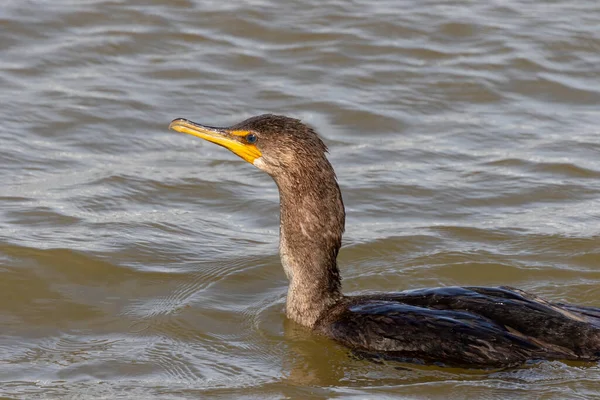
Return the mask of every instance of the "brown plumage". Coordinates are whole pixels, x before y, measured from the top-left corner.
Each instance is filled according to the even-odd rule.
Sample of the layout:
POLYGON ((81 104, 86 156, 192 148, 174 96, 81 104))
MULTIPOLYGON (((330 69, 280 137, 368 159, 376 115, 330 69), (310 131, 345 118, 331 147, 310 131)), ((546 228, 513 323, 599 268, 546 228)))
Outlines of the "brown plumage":
POLYGON ((198 136, 227 148, 272 176, 279 189, 280 197, 280 253, 283 266, 290 282, 286 304, 286 313, 289 318, 366 356, 422 363, 478 368, 517 366, 529 360, 556 359, 594 361, 600 359, 600 309, 548 302, 535 296, 513 288, 451 287, 357 296, 342 295, 340 276, 336 260, 344 231, 345 213, 341 194, 334 171, 326 156, 327 149, 315 131, 298 120, 283 116, 261 115, 227 128, 212 128, 181 119, 173 120, 171 129, 198 136))

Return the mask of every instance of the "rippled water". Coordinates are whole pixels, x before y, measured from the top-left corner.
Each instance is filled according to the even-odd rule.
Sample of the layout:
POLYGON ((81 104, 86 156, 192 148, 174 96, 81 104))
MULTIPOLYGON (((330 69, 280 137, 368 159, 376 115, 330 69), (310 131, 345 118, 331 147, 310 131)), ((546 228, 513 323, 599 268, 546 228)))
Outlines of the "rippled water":
POLYGON ((328 143, 348 210, 347 231, 340 257, 345 291, 394 290, 443 285, 514 285, 555 300, 600 306, 600 5, 590 1, 531 2, 523 0, 472 2, 430 1, 154 1, 96 0, 6 1, 0 6, 0 396, 11 398, 392 398, 591 398, 600 394, 600 366, 547 362, 512 371, 483 372, 372 363, 354 358, 341 347, 303 331, 285 319, 283 312, 287 282, 278 259, 278 193, 270 178, 223 149, 165 129, 172 118, 185 117, 211 124, 228 124, 265 111, 296 116, 316 127, 328 143))

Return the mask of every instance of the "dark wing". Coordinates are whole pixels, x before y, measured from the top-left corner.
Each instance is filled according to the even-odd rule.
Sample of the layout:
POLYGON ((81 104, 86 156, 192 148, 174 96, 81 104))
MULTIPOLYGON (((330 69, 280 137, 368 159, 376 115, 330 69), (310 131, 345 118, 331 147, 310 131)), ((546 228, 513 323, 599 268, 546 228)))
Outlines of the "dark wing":
POLYGON ((535 358, 583 360, 600 360, 600 309, 574 306, 548 302, 538 297, 513 288, 459 287, 447 287, 353 297, 334 320, 330 320, 326 334, 351 347, 367 352, 382 353, 391 358, 422 360, 426 362, 443 362, 450 365, 491 367, 516 365, 535 358))
POLYGON ((561 358, 579 360, 596 360, 600 358, 600 309, 572 306, 549 302, 535 295, 511 287, 450 287, 444 288, 428 289, 398 293, 399 297, 394 300, 416 305, 441 310, 459 310, 479 315, 487 318, 517 334, 526 336, 528 340, 536 343, 550 353, 563 353, 561 358))
POLYGON ((374 300, 351 306, 339 315, 327 328, 329 336, 347 346, 367 355, 371 354, 390 359, 413 362, 435 363, 455 366, 476 367, 502 367, 519 365, 541 353, 541 349, 535 344, 484 317, 458 311, 428 309, 395 302, 374 300))

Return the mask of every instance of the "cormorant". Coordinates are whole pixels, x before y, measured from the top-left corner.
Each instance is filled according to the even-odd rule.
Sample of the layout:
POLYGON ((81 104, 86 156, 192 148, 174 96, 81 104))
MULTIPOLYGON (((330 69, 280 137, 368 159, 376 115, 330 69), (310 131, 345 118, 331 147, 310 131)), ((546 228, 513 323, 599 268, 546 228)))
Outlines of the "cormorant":
POLYGON ((184 119, 176 119, 171 122, 170 129, 202 138, 226 148, 271 176, 280 191, 280 258, 289 282, 286 304, 286 315, 293 321, 367 356, 410 362, 472 368, 496 368, 518 366, 530 360, 549 359, 595 361, 600 359, 600 308, 584 307, 546 301, 534 295, 509 287, 447 287, 352 296, 342 294, 340 276, 336 260, 345 226, 345 210, 334 170, 326 157, 327 147, 313 129, 298 120, 284 116, 267 114, 250 118, 233 126, 220 128, 203 125, 184 119))

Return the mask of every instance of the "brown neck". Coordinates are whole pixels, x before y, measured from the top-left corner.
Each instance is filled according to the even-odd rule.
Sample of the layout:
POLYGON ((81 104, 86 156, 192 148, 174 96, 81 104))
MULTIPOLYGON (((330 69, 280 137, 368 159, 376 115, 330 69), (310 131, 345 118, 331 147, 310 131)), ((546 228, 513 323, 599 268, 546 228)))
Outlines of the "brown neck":
POLYGON ((280 254, 283 266, 290 283, 286 305, 287 317, 302 325, 313 328, 317 321, 332 306, 342 298, 340 276, 336 259, 340 247, 345 221, 345 212, 340 190, 332 168, 328 161, 324 158, 315 161, 315 165, 294 171, 288 171, 285 175, 274 177, 280 191, 280 254))

